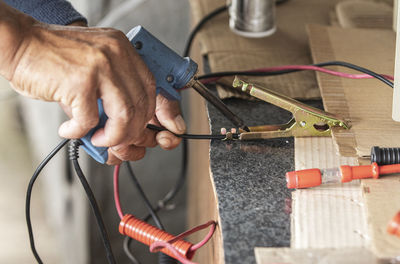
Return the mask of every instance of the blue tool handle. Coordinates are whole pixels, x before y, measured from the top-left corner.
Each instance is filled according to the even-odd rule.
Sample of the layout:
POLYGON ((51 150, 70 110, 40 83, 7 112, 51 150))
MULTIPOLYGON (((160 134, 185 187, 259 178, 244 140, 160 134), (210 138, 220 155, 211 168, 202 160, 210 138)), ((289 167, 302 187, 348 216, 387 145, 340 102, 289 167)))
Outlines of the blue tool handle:
MULTIPOLYGON (((144 61, 146 65, 152 73, 156 81, 156 92, 161 94, 169 100, 180 100, 180 96, 177 90, 184 88, 197 72, 198 65, 189 58, 183 58, 165 45, 141 26, 137 26, 130 31, 127 35, 129 40, 144 61)), ((108 159, 108 147, 96 147, 90 142, 93 135, 99 128, 103 128, 108 118, 103 109, 102 101, 98 98, 99 121, 98 125, 92 129, 81 139, 83 143, 82 148, 99 163, 106 163, 108 159)))
POLYGON ((106 122, 108 118, 104 111, 103 106, 101 99, 98 99, 99 122, 96 127, 95 127, 88 132, 85 136, 80 139, 83 143, 82 148, 92 157, 98 162, 104 164, 107 162, 108 158, 108 148, 106 147, 98 147, 94 146, 91 142, 92 137, 97 130, 104 127, 106 122))
POLYGON ((126 35, 154 76, 156 83, 157 92, 161 93, 165 97, 170 100, 179 100, 180 96, 177 90, 184 88, 197 72, 198 65, 188 57, 184 58, 179 55, 161 42, 144 28, 141 26, 136 26, 126 35))

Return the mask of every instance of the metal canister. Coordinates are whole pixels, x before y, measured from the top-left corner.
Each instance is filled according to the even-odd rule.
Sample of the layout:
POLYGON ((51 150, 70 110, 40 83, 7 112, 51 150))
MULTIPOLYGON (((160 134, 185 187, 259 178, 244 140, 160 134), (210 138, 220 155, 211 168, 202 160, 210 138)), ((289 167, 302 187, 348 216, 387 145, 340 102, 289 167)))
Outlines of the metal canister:
POLYGON ((229 11, 230 16, 230 20, 229 22, 231 30, 239 35, 246 37, 250 37, 255 38, 265 37, 271 35, 276 31, 275 16, 275 0, 231 0, 229 11))

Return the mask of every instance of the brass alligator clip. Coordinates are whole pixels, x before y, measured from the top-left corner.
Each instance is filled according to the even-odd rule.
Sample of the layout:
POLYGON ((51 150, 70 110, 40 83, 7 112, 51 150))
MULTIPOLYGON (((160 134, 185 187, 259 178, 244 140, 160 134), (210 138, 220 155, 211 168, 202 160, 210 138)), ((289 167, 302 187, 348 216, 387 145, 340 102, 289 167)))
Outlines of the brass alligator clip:
POLYGON ((332 114, 313 107, 309 106, 291 98, 277 93, 268 89, 246 82, 236 77, 234 78, 233 87, 238 89, 266 102, 273 104, 292 113, 293 117, 288 123, 280 125, 268 125, 249 127, 250 132, 241 131, 239 138, 241 140, 246 140, 263 139, 289 137, 330 136, 332 127, 340 127, 346 129, 350 128, 349 124, 332 114))

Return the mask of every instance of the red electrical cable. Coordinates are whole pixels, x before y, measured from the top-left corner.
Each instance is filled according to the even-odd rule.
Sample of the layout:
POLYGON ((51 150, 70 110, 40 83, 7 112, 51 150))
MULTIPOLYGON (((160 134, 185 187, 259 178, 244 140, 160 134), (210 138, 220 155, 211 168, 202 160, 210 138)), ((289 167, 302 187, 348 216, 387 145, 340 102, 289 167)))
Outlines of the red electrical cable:
POLYGON ((114 169, 114 175, 113 179, 114 187, 114 196, 115 204, 118 214, 121 218, 121 222, 119 226, 119 230, 121 234, 129 236, 141 242, 150 246, 150 251, 153 252, 160 251, 175 258, 184 264, 196 264, 190 260, 194 255, 195 251, 206 244, 211 239, 216 227, 216 221, 210 221, 178 235, 174 237, 168 233, 140 220, 129 214, 124 215, 122 211, 119 196, 119 186, 118 182, 120 165, 116 165, 114 169), (198 243, 193 245, 183 240, 183 238, 200 230, 207 228, 207 227, 211 226, 210 230, 203 240, 198 243))
MULTIPOLYGON (((264 68, 260 68, 247 71, 243 71, 246 72, 271 72, 287 70, 312 70, 321 72, 345 78, 356 79, 369 79, 374 78, 373 76, 366 74, 352 74, 340 72, 335 71, 321 67, 310 65, 286 65, 282 66, 270 67, 264 68)), ((207 79, 201 80, 202 84, 207 84, 218 80, 224 77, 215 77, 207 79)), ((394 77, 389 75, 381 74, 385 78, 390 80, 394 80, 394 77)))
POLYGON ((120 202, 119 195, 119 181, 118 183, 120 165, 116 165, 114 169, 113 186, 114 184, 114 198, 115 204, 118 214, 121 220, 123 218, 124 214, 123 214, 120 202))
POLYGON ((189 251, 193 252, 205 245, 209 240, 212 236, 215 230, 216 225, 215 227, 214 221, 210 221, 202 225, 200 225, 182 233, 176 236, 172 239, 167 242, 159 241, 155 242, 151 245, 150 249, 152 252, 166 246, 166 244, 170 244, 173 243, 178 240, 186 237, 196 232, 204 229, 211 225, 213 225, 212 226, 209 232, 202 241, 192 246, 189 251))

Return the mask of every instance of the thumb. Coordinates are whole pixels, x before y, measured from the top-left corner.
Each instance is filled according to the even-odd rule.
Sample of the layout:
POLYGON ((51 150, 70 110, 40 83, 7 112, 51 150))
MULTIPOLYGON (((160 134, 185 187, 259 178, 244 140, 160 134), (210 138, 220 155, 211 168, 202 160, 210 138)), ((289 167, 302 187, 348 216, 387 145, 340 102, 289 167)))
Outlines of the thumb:
POLYGON ((75 100, 74 104, 71 108, 63 106, 64 111, 70 116, 72 115, 71 119, 63 123, 59 128, 59 136, 66 138, 80 138, 86 135, 89 131, 91 129, 97 125, 99 118, 97 106, 97 101, 94 97, 94 99, 81 100, 79 99, 75 100))
POLYGON ((186 130, 186 125, 182 117, 178 101, 170 101, 163 96, 159 94, 156 99, 156 111, 155 109, 156 116, 160 124, 172 132, 178 134, 183 134, 186 130))

